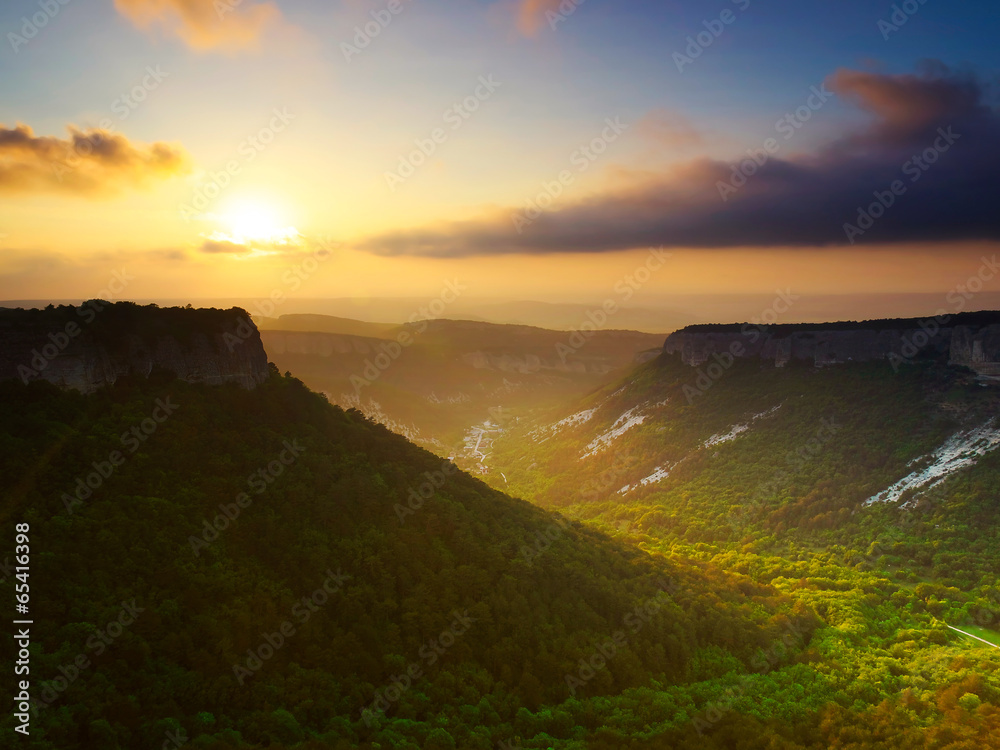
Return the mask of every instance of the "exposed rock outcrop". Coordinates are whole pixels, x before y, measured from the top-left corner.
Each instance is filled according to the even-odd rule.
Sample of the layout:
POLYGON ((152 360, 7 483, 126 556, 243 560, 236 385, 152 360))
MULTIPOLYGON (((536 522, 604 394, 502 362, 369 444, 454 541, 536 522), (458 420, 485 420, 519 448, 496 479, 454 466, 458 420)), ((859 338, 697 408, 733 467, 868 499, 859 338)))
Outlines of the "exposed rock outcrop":
POLYGON ((789 324, 765 327, 748 324, 691 326, 671 334, 665 341, 663 351, 669 354, 679 354, 684 362, 692 366, 699 366, 714 357, 758 358, 780 367, 791 361, 808 361, 816 366, 884 360, 897 364, 921 358, 946 358, 950 364, 966 366, 984 376, 1000 376, 1000 313, 981 312, 919 319, 907 319, 821 324, 789 324))
POLYGON ((964 326, 956 326, 952 331, 950 350, 950 362, 964 365, 984 376, 1000 377, 1000 325, 989 325, 980 327, 964 326))
POLYGON ((58 386, 90 393, 125 376, 148 376, 158 370, 172 373, 182 380, 193 383, 218 384, 233 382, 251 390, 268 377, 268 361, 258 332, 248 314, 237 307, 230 310, 142 307, 129 303, 109 303, 93 300, 78 307, 66 306, 42 310, 0 309, 0 379, 46 380, 58 386))

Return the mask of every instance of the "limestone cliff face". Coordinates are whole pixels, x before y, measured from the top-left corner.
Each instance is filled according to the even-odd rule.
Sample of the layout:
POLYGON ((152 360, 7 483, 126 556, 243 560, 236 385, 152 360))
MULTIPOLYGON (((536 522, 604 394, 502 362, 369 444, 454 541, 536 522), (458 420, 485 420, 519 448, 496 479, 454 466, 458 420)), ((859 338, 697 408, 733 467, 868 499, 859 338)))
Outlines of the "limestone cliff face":
POLYGON ((744 358, 758 358, 780 367, 791 361, 807 361, 817 366, 854 362, 885 360, 892 362, 908 361, 915 357, 947 358, 950 364, 967 366, 983 376, 1000 376, 1000 313, 973 313, 940 318, 801 325, 782 325, 763 328, 751 325, 690 326, 666 338, 663 349, 668 354, 679 354, 683 362, 697 367, 717 355, 723 356, 727 353, 744 358))
POLYGON ((964 365, 982 375, 996 377, 1000 377, 1000 325, 989 325, 984 327, 957 326, 953 329, 950 346, 950 361, 954 364, 964 365))
POLYGON ((258 331, 245 311, 235 308, 227 311, 172 308, 140 307, 126 303, 87 303, 79 308, 64 307, 48 310, 0 310, 0 379, 46 380, 60 387, 90 393, 125 376, 148 376, 157 369, 172 372, 181 380, 193 383, 218 384, 233 382, 251 390, 268 377, 267 358, 258 331))

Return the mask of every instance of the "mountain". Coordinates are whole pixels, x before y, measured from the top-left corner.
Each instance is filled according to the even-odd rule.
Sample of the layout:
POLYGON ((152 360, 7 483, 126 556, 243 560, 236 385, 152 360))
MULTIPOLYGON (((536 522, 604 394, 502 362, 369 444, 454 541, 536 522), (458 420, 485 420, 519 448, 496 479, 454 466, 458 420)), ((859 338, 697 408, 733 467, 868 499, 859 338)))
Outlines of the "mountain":
MULTIPOLYGON (((496 491, 354 411, 343 411, 272 367, 255 389, 190 382, 168 371, 135 373, 87 394, 43 381, 0 381, 2 514, 7 529, 18 528, 30 550, 30 572, 15 576, 8 557, 2 588, 9 602, 22 582, 31 644, 20 658, 29 668, 30 737, 22 744, 37 749, 204 747, 217 748, 491 748, 502 742, 530 747, 619 747, 626 737, 688 725, 700 699, 684 687, 735 669, 745 674, 791 662, 806 648, 818 617, 775 589, 705 562, 645 552, 496 491), (790 648, 772 648, 791 633, 790 648)), ((216 315, 129 309, 129 337, 137 330, 194 341, 216 315), (169 319, 195 325, 168 333, 160 324, 169 319)), ((6 713, 2 731, 25 725, 27 717, 6 713)), ((15 651, 0 654, 0 670, 13 675, 15 651)))
MULTIPOLYGON (((514 499, 353 410, 343 411, 272 365, 256 388, 188 381, 167 370, 131 374, 88 394, 42 381, 0 381, 2 516, 30 548, 29 573, 19 573, 7 557, 0 588, 27 601, 30 646, 0 655, 0 671, 29 666, 30 748, 364 748, 754 749, 977 748, 1000 746, 1000 514, 1000 393, 995 382, 933 351, 904 364, 883 359, 818 366, 811 360, 734 357, 716 371, 662 351, 596 391, 524 413, 494 440, 490 481, 526 499, 514 499)), ((132 317, 133 332, 160 314, 154 309, 132 317)), ((9 733, 27 720, 14 712, 2 720, 9 733)))
POLYGON ((255 320, 260 331, 271 330, 288 332, 295 331, 318 333, 329 333, 379 339, 391 339, 398 331, 400 325, 387 323, 377 323, 319 314, 286 314, 277 318, 261 317, 255 320))
POLYGON ((900 332, 917 330, 910 321, 780 328, 769 333, 771 343, 807 335, 870 346, 873 331, 892 331, 863 360, 836 362, 813 351, 778 363, 765 348, 754 349, 742 326, 702 327, 671 335, 662 354, 611 385, 562 407, 524 417, 494 442, 490 483, 645 549, 701 559, 772 586, 818 612, 826 623, 814 636, 805 668, 793 678, 783 667, 758 683, 733 677, 715 699, 724 718, 703 734, 677 737, 677 747, 765 747, 746 738, 767 729, 780 747, 965 747, 998 745, 1000 693, 1000 541, 1000 382, 970 368, 992 362, 995 313, 978 320, 962 318, 907 359, 894 359, 900 332), (793 679, 806 687, 799 699, 789 699, 780 686, 793 679), (825 703, 811 719, 798 711, 807 699, 825 703), (746 356, 723 356, 731 342, 746 343, 746 356), (981 359, 962 357, 970 342, 981 342, 981 359))
POLYGON ((662 335, 613 330, 566 332, 528 327, 453 320, 423 320, 392 327, 328 317, 295 315, 269 321, 260 334, 269 356, 282 371, 289 371, 342 407, 358 408, 381 423, 444 456, 456 457, 466 468, 488 471, 480 437, 485 431, 489 437, 524 410, 559 404, 567 397, 585 394, 626 373, 639 360, 654 356, 662 345, 662 335))
POLYGON ((679 353, 684 363, 696 366, 714 359, 714 367, 724 366, 727 359, 752 357, 770 361, 780 367, 792 360, 803 360, 818 365, 887 360, 895 367, 918 358, 946 358, 950 364, 964 366, 986 375, 1000 375, 1000 312, 980 312, 951 315, 943 313, 925 318, 881 320, 819 324, 787 324, 766 326, 750 324, 716 325, 692 325, 670 335, 664 343, 664 353, 679 353))
POLYGON ((110 303, 102 300, 90 300, 78 306, 63 306, 40 309, 0 309, 0 380, 16 378, 26 383, 40 379, 88 393, 128 376, 146 377, 157 371, 169 372, 187 382, 215 384, 235 382, 250 390, 268 377, 267 361, 258 332, 245 311, 237 307, 229 310, 143 307, 127 302, 110 303))

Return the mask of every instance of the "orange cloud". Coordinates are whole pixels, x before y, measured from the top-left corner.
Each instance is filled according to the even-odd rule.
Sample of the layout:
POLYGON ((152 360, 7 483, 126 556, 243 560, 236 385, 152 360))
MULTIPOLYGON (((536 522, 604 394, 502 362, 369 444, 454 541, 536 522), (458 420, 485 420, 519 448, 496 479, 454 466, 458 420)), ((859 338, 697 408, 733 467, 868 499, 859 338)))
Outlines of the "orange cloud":
POLYGON ((180 38, 191 48, 201 51, 215 50, 232 51, 255 48, 265 29, 280 22, 282 16, 278 7, 272 2, 249 4, 244 0, 115 0, 115 7, 137 26, 145 30, 155 26, 163 27, 168 33, 180 38))
POLYGON ((518 17, 517 21, 519 30, 527 36, 535 36, 543 26, 548 12, 556 13, 562 0, 521 0, 518 10, 518 17))
POLYGON ((123 135, 100 129, 81 130, 71 125, 68 139, 46 136, 35 136, 31 128, 23 123, 9 129, 0 123, 0 192, 22 193, 35 192, 57 192, 81 194, 96 194, 114 192, 124 188, 142 186, 151 182, 186 173, 189 169, 189 159, 182 147, 161 142, 146 144, 133 144, 123 135))

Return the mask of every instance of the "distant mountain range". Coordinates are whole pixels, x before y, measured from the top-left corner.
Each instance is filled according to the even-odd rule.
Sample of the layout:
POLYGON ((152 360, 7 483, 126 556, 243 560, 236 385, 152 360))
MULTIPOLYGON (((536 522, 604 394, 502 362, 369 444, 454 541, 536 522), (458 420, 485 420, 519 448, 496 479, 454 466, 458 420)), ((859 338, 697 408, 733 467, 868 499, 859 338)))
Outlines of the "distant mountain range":
POLYGON ((354 407, 423 445, 450 456, 468 452, 469 466, 480 465, 483 451, 465 451, 464 442, 472 430, 514 419, 525 410, 549 406, 575 394, 582 395, 623 374, 637 362, 658 354, 664 335, 614 330, 554 331, 525 326, 499 325, 474 321, 430 320, 396 326, 315 315, 289 315, 261 321, 261 336, 269 357, 283 371, 289 370, 342 407, 354 407))
MULTIPOLYGON (((818 294, 792 288, 757 294, 701 294, 677 293, 637 296, 627 301, 614 297, 619 309, 604 327, 655 333, 667 333, 692 324, 737 321, 768 324, 794 321, 816 323, 847 319, 880 319, 922 316, 932 314, 944 306, 953 312, 1000 309, 1000 292, 983 291, 954 299, 933 293, 818 294), (794 302, 776 319, 770 319, 775 300, 783 295, 794 302)), ((322 315, 376 323, 397 324, 409 321, 412 316, 439 317, 505 324, 525 325, 565 331, 581 328, 600 308, 610 290, 584 301, 548 302, 458 296, 442 313, 430 315, 427 297, 333 298, 283 298, 277 303, 267 297, 187 298, 161 298, 135 301, 141 304, 155 303, 163 307, 192 305, 202 308, 214 307, 224 309, 239 307, 248 311, 259 324, 265 318, 303 314, 322 315)), ((41 300, 0 300, 0 307, 42 308, 51 303, 80 305, 82 299, 45 299, 41 300)))

